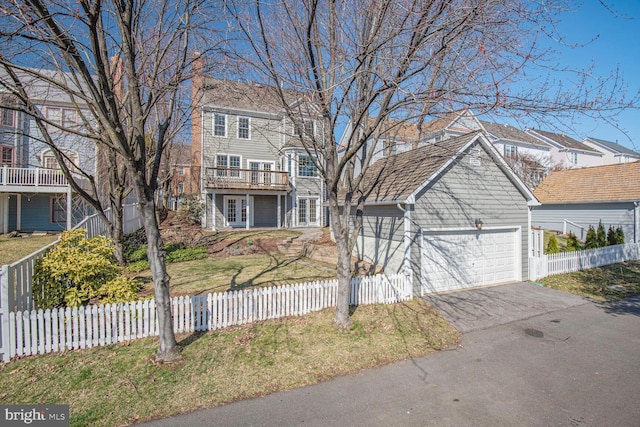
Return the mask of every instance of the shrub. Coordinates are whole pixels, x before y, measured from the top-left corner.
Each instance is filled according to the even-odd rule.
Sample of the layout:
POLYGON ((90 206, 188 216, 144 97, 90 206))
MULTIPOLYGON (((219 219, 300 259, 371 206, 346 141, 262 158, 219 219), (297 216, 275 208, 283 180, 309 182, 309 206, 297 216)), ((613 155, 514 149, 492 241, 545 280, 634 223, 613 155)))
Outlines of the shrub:
POLYGON ((551 234, 551 235, 547 244, 545 253, 550 254, 555 254, 560 252, 558 245, 558 242, 556 237, 555 234, 551 234))
POLYGON ((597 239, 596 232, 593 226, 589 226, 586 237, 585 242, 585 249, 593 249, 599 247, 597 239))
POLYGON ((609 227, 607 233, 607 245, 617 245, 617 238, 615 230, 610 226, 609 227))
MULTIPOLYGON (((205 247, 186 247, 180 244, 165 244, 164 249, 166 253, 165 258, 167 263, 181 262, 206 258, 208 255, 205 247)), ((150 268, 146 252, 146 247, 140 247, 137 249, 131 250, 127 259, 127 271, 134 273, 140 272, 150 268)))
POLYGON ((624 244, 625 242, 625 236, 622 227, 618 227, 615 232, 616 236, 616 240, 617 244, 624 244))
MULTIPOLYGON (((59 243, 41 259, 35 263, 33 281, 33 294, 37 307, 43 309, 67 306, 78 306, 86 303, 93 298, 102 298, 106 291, 102 289, 104 285, 120 278, 121 269, 114 257, 110 239, 100 236, 86 239, 86 230, 80 229, 63 232, 59 243)), ((127 295, 136 299, 134 295, 109 291, 111 299, 115 295, 127 295)), ((115 289, 116 285, 112 284, 111 288, 115 289)))
POLYGON ((607 246, 607 238, 604 227, 601 221, 600 220, 597 230, 596 235, 597 243, 598 247, 603 247, 607 246))
POLYGON ((101 297, 101 302, 107 304, 138 300, 138 297, 137 293, 141 287, 135 279, 119 276, 114 279, 102 285, 99 290, 101 297))
POLYGON ((200 224, 201 220, 204 210, 204 204, 203 202, 198 194, 187 194, 183 199, 181 203, 181 210, 185 211, 188 220, 195 224, 200 224))
POLYGON ((578 251, 580 248, 580 246, 577 238, 576 235, 571 232, 569 232, 569 234, 566 245, 566 251, 578 251))

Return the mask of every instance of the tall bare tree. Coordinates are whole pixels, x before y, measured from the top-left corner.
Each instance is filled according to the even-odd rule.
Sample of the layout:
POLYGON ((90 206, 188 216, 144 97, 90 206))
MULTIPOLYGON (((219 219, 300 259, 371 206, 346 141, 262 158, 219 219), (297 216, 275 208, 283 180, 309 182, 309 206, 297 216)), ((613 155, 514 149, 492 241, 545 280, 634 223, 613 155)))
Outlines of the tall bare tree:
MULTIPOLYGON (((126 168, 128 180, 137 199, 148 243, 147 250, 153 278, 161 343, 155 357, 160 361, 169 361, 179 356, 173 326, 169 294, 169 277, 166 271, 165 256, 156 216, 155 196, 163 151, 186 114, 179 98, 183 83, 190 78, 190 51, 194 32, 205 16, 200 13, 201 2, 189 0, 178 2, 168 0, 134 1, 112 0, 81 0, 77 2, 33 0, 19 0, 3 3, 0 64, 13 76, 14 89, 29 106, 30 98, 21 74, 43 79, 73 100, 87 106, 87 124, 80 133, 104 149, 107 168, 115 173, 113 182, 122 182, 122 175, 118 176, 119 165, 126 168), (44 72, 44 68, 56 70, 55 74, 44 72), (30 67, 34 62, 41 65, 38 69, 30 67)), ((31 112, 46 135, 47 121, 32 106, 25 109, 31 112)), ((54 140, 48 142, 55 148, 54 140)))
POLYGON ((622 108, 628 105, 617 101, 619 79, 589 79, 587 72, 574 72, 579 84, 564 90, 540 73, 552 63, 544 62, 548 52, 538 48, 538 37, 553 33, 555 15, 560 5, 553 1, 453 0, 282 0, 273 2, 229 0, 225 3, 245 42, 237 45, 239 57, 251 63, 253 75, 273 85, 280 95, 283 108, 294 123, 311 113, 290 105, 285 96, 285 89, 294 89, 306 94, 317 106, 323 129, 322 135, 305 135, 301 140, 326 183, 331 225, 339 253, 337 268, 339 287, 335 322, 342 326, 349 326, 349 289, 352 270, 350 259, 362 222, 363 208, 370 188, 365 188, 362 179, 373 154, 376 134, 387 119, 398 121, 408 120, 419 126, 425 119, 468 107, 479 113, 490 111, 537 115, 622 108), (340 148, 337 141, 346 125, 348 133, 340 148), (536 79, 529 78, 532 69, 536 79))

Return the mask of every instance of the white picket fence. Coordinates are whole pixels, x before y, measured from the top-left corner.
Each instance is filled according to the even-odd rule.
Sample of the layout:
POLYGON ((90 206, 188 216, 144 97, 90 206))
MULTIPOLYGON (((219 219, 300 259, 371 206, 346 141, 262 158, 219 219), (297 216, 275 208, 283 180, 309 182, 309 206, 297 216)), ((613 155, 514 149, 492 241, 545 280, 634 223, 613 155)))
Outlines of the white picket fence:
MULTIPOLYGON (((7 330, 3 335, 9 339, 2 342, 3 361, 7 361, 15 357, 88 348, 159 335, 154 300, 145 300, 130 303, 15 312, 9 312, 7 330)), ((175 333, 186 333, 212 330, 270 319, 304 315, 336 305, 337 280, 207 294, 172 298, 173 325, 175 333)), ((392 276, 379 275, 352 279, 351 283, 350 304, 357 305, 381 303, 388 304, 412 299, 412 286, 409 278, 401 274, 392 276)))
POLYGON ((535 280, 552 275, 573 272, 631 260, 640 260, 640 243, 629 243, 627 244, 617 245, 594 249, 537 256, 538 257, 529 256, 529 280, 535 280))

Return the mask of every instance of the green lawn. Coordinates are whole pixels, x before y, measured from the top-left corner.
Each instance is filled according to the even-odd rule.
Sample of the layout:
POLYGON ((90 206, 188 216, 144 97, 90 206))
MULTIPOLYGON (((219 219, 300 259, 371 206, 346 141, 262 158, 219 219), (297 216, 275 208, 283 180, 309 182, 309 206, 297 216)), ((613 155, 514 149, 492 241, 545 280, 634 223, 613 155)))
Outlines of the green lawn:
POLYGON ((268 321, 206 333, 180 336, 183 362, 169 365, 156 365, 151 362, 157 346, 157 338, 137 340, 124 344, 77 351, 24 358, 0 366, 0 404, 70 404, 71 426, 117 426, 176 414, 316 383, 338 376, 418 356, 454 345, 459 339, 459 333, 420 299, 393 305, 358 306, 353 315, 353 327, 349 330, 338 329, 333 324, 334 308, 302 317, 268 321))
POLYGON ((550 276, 538 281, 548 287, 569 292, 578 295, 604 301, 612 301, 620 299, 636 294, 640 293, 640 261, 630 261, 622 263, 610 265, 577 272, 550 276))
MULTIPOLYGON (((186 295, 243 289, 248 287, 269 286, 310 282, 311 281, 332 279, 336 277, 335 266, 303 258, 299 259, 288 258, 279 253, 263 254, 242 255, 226 257, 209 257, 205 259, 168 264, 167 269, 171 279, 171 295, 186 295)), ((152 292, 151 273, 147 271, 137 275, 145 283, 143 293, 149 296, 152 292)))
POLYGON ((10 264, 42 248, 57 239, 58 235, 35 236, 25 237, 9 237, 5 235, 0 235, 0 265, 10 264))

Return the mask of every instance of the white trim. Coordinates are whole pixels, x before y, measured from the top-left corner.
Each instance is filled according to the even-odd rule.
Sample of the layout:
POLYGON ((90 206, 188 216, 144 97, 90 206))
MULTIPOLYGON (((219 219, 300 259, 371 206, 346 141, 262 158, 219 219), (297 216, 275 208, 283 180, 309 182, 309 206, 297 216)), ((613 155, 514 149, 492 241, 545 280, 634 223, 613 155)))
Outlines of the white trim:
MULTIPOLYGON (((248 229, 254 225, 254 218, 252 206, 254 205, 254 197, 246 193, 236 195, 223 195, 223 223, 225 227, 244 227, 248 229), (236 220, 233 224, 228 222, 228 217, 227 200, 233 199, 240 202, 240 209, 236 206, 236 220), (243 222, 242 219, 242 202, 247 203, 246 207, 247 211, 247 221, 243 222)), ((215 199, 214 201, 214 207, 215 205, 215 199)))

